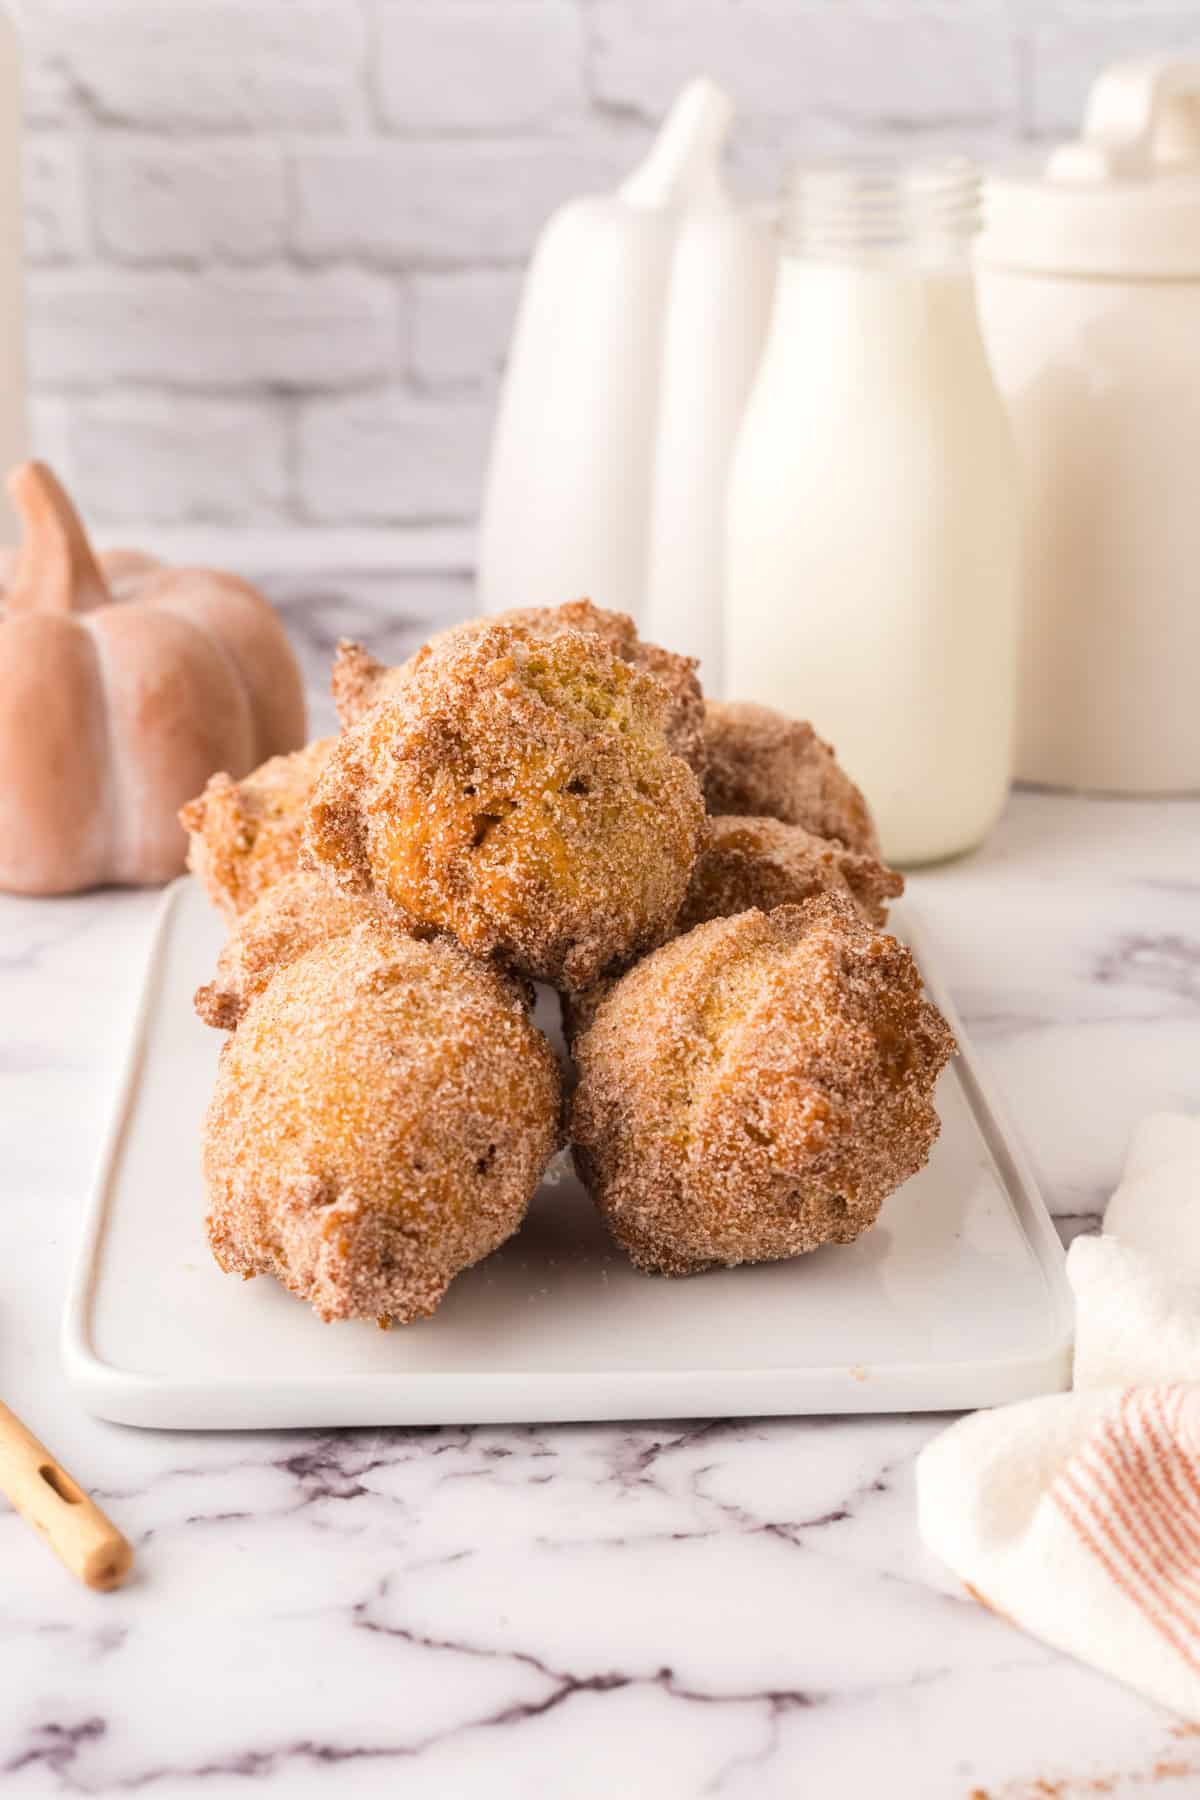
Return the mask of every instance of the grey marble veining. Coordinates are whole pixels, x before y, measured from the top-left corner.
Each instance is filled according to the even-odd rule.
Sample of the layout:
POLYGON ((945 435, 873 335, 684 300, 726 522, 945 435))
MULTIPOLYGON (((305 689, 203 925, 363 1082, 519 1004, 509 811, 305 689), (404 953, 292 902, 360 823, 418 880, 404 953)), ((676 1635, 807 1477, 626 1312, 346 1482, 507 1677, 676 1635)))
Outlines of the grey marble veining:
MULTIPOLYGON (((57 1362, 56 1327, 83 1194, 103 1129, 155 896, 111 893, 46 903, 0 898, 0 1390, 100 1498, 137 1544, 137 1579, 112 1597, 78 1590, 10 1513, 0 1512, 0 1787, 2 1795, 326 1795, 643 1797, 649 1800, 888 1794, 942 1800, 1165 1793, 1200 1793, 1200 1735, 981 1610, 924 1554, 914 1531, 912 1462, 940 1420, 905 1418, 230 1435, 137 1432, 89 1420, 65 1388, 57 1362)), ((911 885, 953 992, 1026 1144, 1065 1238, 1096 1226, 1134 1121, 1151 1108, 1200 1106, 1200 803, 1091 801, 1018 793, 993 841, 975 858, 915 877, 911 885)), ((389 657, 464 606, 460 582, 405 587, 380 578, 356 593, 334 580, 283 600, 314 680, 338 634, 358 635, 389 657)))

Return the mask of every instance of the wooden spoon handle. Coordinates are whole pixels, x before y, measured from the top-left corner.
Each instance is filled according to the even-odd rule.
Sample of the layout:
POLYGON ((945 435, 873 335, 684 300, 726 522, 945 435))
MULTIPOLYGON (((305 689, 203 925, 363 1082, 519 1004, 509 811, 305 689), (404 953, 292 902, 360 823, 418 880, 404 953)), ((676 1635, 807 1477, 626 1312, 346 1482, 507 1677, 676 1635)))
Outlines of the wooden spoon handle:
POLYGON ((4 1404, 0 1402, 0 1487, 23 1518, 42 1535, 69 1570, 90 1587, 106 1591, 119 1586, 129 1572, 134 1552, 126 1539, 45 1448, 4 1404))

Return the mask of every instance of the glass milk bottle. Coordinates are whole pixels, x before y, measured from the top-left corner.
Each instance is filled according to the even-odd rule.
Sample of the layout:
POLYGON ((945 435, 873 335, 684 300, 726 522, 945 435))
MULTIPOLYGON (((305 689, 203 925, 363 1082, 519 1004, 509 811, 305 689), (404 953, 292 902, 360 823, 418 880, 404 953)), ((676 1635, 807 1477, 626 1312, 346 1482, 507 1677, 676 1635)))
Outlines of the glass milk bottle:
POLYGON ((956 158, 922 165, 813 166, 797 172, 785 212, 782 254, 771 328, 736 448, 727 504, 726 691, 813 721, 869 798, 888 859, 911 866, 964 852, 983 841, 1003 806, 1012 767, 1018 615, 1019 509, 1016 452, 980 339, 969 251, 979 212, 979 178, 970 164, 956 158))

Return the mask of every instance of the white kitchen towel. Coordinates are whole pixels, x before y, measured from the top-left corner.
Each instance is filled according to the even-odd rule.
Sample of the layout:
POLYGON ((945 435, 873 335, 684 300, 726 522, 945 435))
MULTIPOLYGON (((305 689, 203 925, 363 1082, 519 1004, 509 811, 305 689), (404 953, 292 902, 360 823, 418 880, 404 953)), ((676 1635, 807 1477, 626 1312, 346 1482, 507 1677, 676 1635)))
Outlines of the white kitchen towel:
POLYGON ((1109 1204, 1102 1237, 1076 1239, 1066 1261, 1077 1309, 1074 1392, 971 1415, 925 1449, 916 1468, 921 1535, 979 1600, 1031 1632, 1200 1723, 1200 1119, 1158 1114, 1141 1124, 1131 1146, 1122 1182, 1109 1204))

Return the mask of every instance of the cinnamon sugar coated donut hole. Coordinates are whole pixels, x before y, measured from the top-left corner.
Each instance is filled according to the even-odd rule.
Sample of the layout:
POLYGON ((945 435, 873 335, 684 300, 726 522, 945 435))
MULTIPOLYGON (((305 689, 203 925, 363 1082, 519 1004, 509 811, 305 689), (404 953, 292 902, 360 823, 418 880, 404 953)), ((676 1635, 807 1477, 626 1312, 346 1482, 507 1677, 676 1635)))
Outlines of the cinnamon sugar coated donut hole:
POLYGON ((877 858, 881 852, 876 827, 863 794, 839 765, 833 751, 808 722, 793 719, 756 703, 705 701, 705 800, 710 814, 768 816, 803 827, 821 837, 839 840, 849 848, 877 858))
POLYGON ((593 635, 570 630, 529 642, 510 625, 493 625, 447 639, 419 661, 393 696, 374 705, 339 741, 310 801, 304 854, 345 892, 373 897, 402 922, 447 930, 477 955, 497 954, 531 977, 571 989, 583 987, 668 937, 706 830, 702 794, 693 772, 666 744, 663 728, 670 697, 658 679, 630 667, 593 635))
POLYGON ((253 906, 238 917, 220 954, 214 980, 197 990, 193 1000, 197 1014, 216 1029, 234 1029, 251 1001, 264 990, 275 971, 328 940, 342 935, 376 911, 360 898, 340 894, 318 875, 297 870, 274 883, 253 906))
POLYGON ((221 1268, 246 1276, 271 1273, 326 1320, 351 1317, 408 1322, 432 1313, 454 1276, 495 1249, 520 1225, 547 1161, 560 1143, 561 1081, 554 1054, 528 1017, 517 987, 449 942, 423 942, 365 922, 276 971, 224 1047, 203 1141, 210 1243, 221 1268))
POLYGON ((436 635, 406 662, 392 668, 378 661, 360 645, 344 639, 338 645, 331 684, 342 727, 354 725, 373 704, 398 692, 430 653, 435 653, 452 638, 460 641, 502 623, 528 641, 554 636, 568 629, 596 634, 623 661, 662 680, 669 694, 663 729, 670 747, 702 779, 704 768, 704 703, 694 658, 675 653, 641 639, 631 616, 597 607, 590 600, 582 599, 557 606, 513 609, 492 617, 469 620, 436 635))
MULTIPOLYGON (((847 850, 843 844, 771 818, 721 816, 708 818, 708 843, 698 856, 672 936, 680 936, 708 920, 728 917, 756 908, 765 912, 827 892, 841 893, 851 900, 866 923, 882 927, 887 919, 886 901, 899 897, 905 887, 902 875, 872 857, 847 850)), ((562 996, 562 1029, 569 1045, 588 1027, 615 980, 609 976, 582 993, 562 996)))
POLYGON ((818 837, 803 827, 768 818, 734 816, 710 817, 708 846, 699 854, 676 926, 676 933, 686 932, 699 923, 757 908, 767 912, 780 905, 794 904, 822 892, 840 892, 850 899, 867 924, 886 924, 887 902, 903 893, 903 877, 870 855, 852 851, 836 840, 818 837))
POLYGON ((274 883, 296 870, 307 803, 312 790, 335 744, 334 738, 316 740, 294 753, 273 757, 238 782, 226 773, 213 774, 202 793, 180 809, 179 820, 189 834, 188 869, 199 878, 213 904, 230 924, 259 901, 274 883))
POLYGON ((704 924, 655 952, 617 981, 574 1046, 579 1075, 570 1125, 580 1171, 611 1231, 640 1270, 671 1275, 798 1255, 822 1244, 851 1242, 874 1223, 884 1198, 925 1164, 940 1127, 931 1094, 954 1045, 950 1030, 923 992, 912 956, 897 940, 869 929, 843 895, 826 894, 767 914, 757 910, 704 924))

